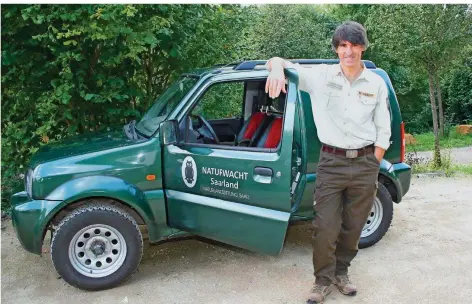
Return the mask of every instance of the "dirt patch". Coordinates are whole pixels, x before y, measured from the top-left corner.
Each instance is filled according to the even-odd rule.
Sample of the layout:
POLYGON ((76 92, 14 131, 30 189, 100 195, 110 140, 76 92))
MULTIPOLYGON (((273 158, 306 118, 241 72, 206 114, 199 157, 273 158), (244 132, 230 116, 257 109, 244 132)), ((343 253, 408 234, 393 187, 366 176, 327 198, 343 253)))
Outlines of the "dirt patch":
MULTIPOLYGON (((305 303, 305 295, 313 281, 310 238, 311 228, 310 223, 293 226, 288 231, 285 248, 279 256, 274 257, 257 254, 221 244, 194 239, 189 239, 146 247, 143 259, 138 272, 125 284, 112 290, 96 292, 85 292, 70 286, 60 279, 54 269, 48 254, 41 257, 25 252, 16 239, 10 222, 5 222, 6 229, 2 231, 2 286, 1 303, 219 303, 305 303)), ((359 294, 352 298, 341 295, 336 289, 325 303, 436 303, 468 303, 472 295, 472 209, 472 178, 428 178, 414 179, 409 193, 399 205, 395 205, 392 226, 385 236, 377 245, 360 251, 351 268, 352 279, 359 287, 359 294)))

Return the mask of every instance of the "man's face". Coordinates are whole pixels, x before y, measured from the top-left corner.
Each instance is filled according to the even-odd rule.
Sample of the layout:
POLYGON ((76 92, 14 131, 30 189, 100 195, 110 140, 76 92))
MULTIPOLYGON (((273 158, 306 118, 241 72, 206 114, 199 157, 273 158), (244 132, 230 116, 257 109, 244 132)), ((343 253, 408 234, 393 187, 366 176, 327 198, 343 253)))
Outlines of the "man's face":
POLYGON ((336 50, 336 54, 337 53, 340 60, 340 64, 343 66, 347 67, 351 67, 360 66, 361 64, 361 57, 362 53, 364 50, 364 46, 362 45, 356 45, 351 43, 347 41, 341 41, 336 50))

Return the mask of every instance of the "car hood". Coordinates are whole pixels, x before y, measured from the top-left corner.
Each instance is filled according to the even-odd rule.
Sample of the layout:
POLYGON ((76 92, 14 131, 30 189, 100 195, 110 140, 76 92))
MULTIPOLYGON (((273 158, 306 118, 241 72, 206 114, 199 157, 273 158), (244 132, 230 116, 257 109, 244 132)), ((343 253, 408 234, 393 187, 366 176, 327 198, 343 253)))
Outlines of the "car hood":
POLYGON ((30 163, 30 167, 33 168, 42 163, 73 156, 111 149, 131 145, 141 142, 145 140, 134 140, 127 138, 123 131, 114 131, 116 132, 92 133, 70 137, 64 140, 43 146, 35 153, 30 163))

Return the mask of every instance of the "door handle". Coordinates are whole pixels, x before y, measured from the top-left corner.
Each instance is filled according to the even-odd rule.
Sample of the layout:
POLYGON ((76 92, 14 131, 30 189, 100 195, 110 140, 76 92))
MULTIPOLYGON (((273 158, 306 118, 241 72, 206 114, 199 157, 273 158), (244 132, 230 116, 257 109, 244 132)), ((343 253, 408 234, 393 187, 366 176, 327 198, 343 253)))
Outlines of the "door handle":
POLYGON ((254 172, 255 175, 270 176, 270 178, 273 174, 273 173, 272 169, 264 167, 255 167, 254 172))
POLYGON ((254 170, 254 180, 257 182, 266 184, 270 184, 272 181, 273 171, 271 168, 261 167, 255 167, 254 170))

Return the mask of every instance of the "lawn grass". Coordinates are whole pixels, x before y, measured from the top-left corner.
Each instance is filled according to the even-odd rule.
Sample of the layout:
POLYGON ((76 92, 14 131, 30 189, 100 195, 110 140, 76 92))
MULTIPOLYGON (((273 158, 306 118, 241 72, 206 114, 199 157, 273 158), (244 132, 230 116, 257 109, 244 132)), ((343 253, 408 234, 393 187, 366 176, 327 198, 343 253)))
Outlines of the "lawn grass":
POLYGON ((472 175, 472 165, 470 164, 468 165, 453 165, 453 170, 454 172, 458 172, 469 175, 472 175))
MULTIPOLYGON (((452 148, 459 147, 472 146, 472 134, 468 134, 464 135, 457 133, 455 128, 452 128, 448 137, 440 138, 440 148, 452 148)), ((432 131, 428 133, 420 134, 413 134, 417 142, 416 144, 410 144, 406 145, 406 152, 423 151, 432 151, 434 148, 434 135, 432 131)))
POLYGON ((412 166, 412 170, 413 174, 419 173, 440 172, 444 172, 446 176, 452 176, 456 173, 459 173, 467 175, 472 175, 472 165, 468 164, 469 165, 460 165, 456 164, 449 167, 445 166, 443 166, 440 168, 435 168, 433 167, 429 164, 415 164, 412 166))

